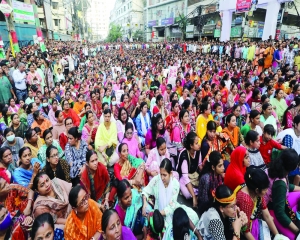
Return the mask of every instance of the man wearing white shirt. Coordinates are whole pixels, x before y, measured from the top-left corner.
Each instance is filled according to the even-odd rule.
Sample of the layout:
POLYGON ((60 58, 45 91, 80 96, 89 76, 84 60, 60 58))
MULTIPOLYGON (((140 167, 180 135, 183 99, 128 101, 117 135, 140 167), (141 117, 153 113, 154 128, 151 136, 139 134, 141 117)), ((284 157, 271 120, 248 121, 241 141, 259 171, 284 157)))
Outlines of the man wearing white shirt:
POLYGON ((16 93, 18 100, 19 100, 23 99, 21 100, 25 101, 27 97, 27 90, 26 81, 25 64, 23 63, 19 63, 18 68, 13 73, 13 79, 15 84, 16 92, 16 93))

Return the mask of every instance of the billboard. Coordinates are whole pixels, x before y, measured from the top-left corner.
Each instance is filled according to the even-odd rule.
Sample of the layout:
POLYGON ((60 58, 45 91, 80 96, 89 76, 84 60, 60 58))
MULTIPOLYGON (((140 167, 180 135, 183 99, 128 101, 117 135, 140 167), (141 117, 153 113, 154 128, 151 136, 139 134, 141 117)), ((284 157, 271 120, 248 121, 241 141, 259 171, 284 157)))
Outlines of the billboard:
POLYGON ((252 0, 237 0, 236 5, 236 12, 246 12, 250 10, 252 5, 252 0))
POLYGON ((17 21, 33 23, 34 25, 35 21, 33 9, 33 6, 30 4, 28 4, 21 2, 13 0, 12 3, 13 10, 14 16, 14 20, 17 21))

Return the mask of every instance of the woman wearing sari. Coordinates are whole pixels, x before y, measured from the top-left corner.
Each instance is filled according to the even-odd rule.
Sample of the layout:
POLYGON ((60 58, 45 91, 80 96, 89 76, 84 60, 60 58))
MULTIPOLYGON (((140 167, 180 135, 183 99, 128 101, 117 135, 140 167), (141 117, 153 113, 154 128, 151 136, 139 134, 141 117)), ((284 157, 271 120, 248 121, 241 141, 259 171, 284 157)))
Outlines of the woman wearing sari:
POLYGON ((148 111, 148 107, 146 102, 142 102, 140 106, 140 114, 136 117, 135 121, 137 130, 138 136, 143 147, 145 146, 145 138, 148 131, 151 127, 151 120, 148 111))
POLYGON ((70 104, 68 100, 64 100, 63 99, 62 104, 63 111, 62 111, 64 118, 65 119, 69 117, 73 120, 74 127, 75 126, 79 126, 80 122, 80 119, 74 110, 70 108, 70 104))
POLYGON ((216 151, 212 151, 210 155, 209 156, 209 161, 206 162, 201 172, 200 176, 198 192, 198 212, 199 212, 201 216, 202 214, 207 207, 213 199, 212 195, 212 191, 218 187, 218 186, 223 184, 223 177, 225 168, 224 167, 224 162, 220 153, 220 152, 216 151))
POLYGON ((238 89, 237 85, 233 83, 234 84, 231 84, 230 88, 230 92, 228 97, 226 105, 225 105, 227 109, 231 109, 238 100, 239 98, 238 89))
POLYGON ((180 189, 179 181, 173 177, 171 160, 165 158, 160 165, 160 174, 159 174, 152 178, 148 185, 144 188, 142 192, 143 200, 143 215, 146 216, 148 205, 148 201, 150 196, 154 196, 155 202, 154 209, 158 209, 165 219, 165 225, 166 229, 169 225, 172 225, 172 220, 174 211, 179 207, 181 207, 185 210, 193 224, 196 225, 199 220, 197 213, 193 209, 180 204, 177 200, 180 189))
POLYGON ((275 110, 277 116, 279 121, 282 122, 283 117, 284 113, 288 107, 284 98, 284 91, 282 89, 278 89, 275 91, 275 95, 274 98, 272 98, 271 97, 270 102, 275 110))
POLYGON ((256 131, 259 135, 260 137, 263 134, 262 125, 260 122, 260 117, 261 113, 257 110, 251 110, 251 111, 249 115, 249 123, 246 124, 240 129, 243 136, 245 138, 247 134, 250 130, 256 131))
POLYGON ((72 184, 59 179, 55 178, 51 180, 47 174, 41 172, 36 175, 33 181, 33 190, 37 191, 39 194, 37 198, 34 203, 33 210, 33 215, 35 218, 40 215, 47 212, 51 214, 54 221, 55 227, 63 230, 66 222, 66 220, 69 215, 71 211, 71 207, 68 200, 69 193, 72 187, 72 184))
POLYGON ((179 104, 177 100, 173 100, 171 106, 171 111, 169 115, 165 118, 165 125, 168 132, 171 133, 173 129, 173 127, 178 121, 179 123, 179 110, 180 112, 179 104))
POLYGON ((136 158, 128 154, 128 146, 126 143, 122 143, 118 146, 119 158, 120 158, 118 162, 114 164, 114 174, 116 178, 120 180, 125 179, 127 179, 132 186, 134 186, 138 187, 147 185, 148 179, 145 171, 145 165, 143 160, 139 158, 136 158))
POLYGON ((191 130, 190 118, 188 110, 184 109, 180 111, 179 116, 179 122, 174 124, 171 134, 171 141, 172 145, 176 146, 178 152, 179 152, 184 148, 183 145, 183 141, 187 135, 191 130))
POLYGON ((91 106, 92 110, 96 115, 97 119, 100 119, 102 113, 101 102, 101 101, 97 99, 96 92, 92 91, 90 94, 91 100, 91 106))
POLYGON ((275 225, 280 233, 281 233, 290 239, 295 239, 299 233, 299 229, 296 223, 297 218, 295 213, 298 209, 298 202, 300 198, 300 187, 293 184, 289 183, 288 177, 288 173, 298 168, 299 162, 299 156, 297 152, 293 149, 283 149, 278 158, 272 160, 269 166, 269 168, 266 172, 270 180, 268 191, 264 197, 270 213, 274 220, 275 225))
POLYGON ((43 142, 39 137, 35 130, 34 130, 30 128, 26 131, 25 136, 27 142, 23 145, 30 148, 31 150, 32 156, 33 158, 37 158, 38 156, 38 152, 41 147, 42 147, 43 143, 43 142))
POLYGON ((27 129, 27 127, 25 123, 21 122, 18 114, 12 114, 11 117, 11 127, 14 132, 16 137, 24 138, 25 133, 27 129))
POLYGON ((67 182, 71 182, 70 175, 70 167, 66 161, 67 160, 61 159, 59 157, 59 153, 58 149, 55 146, 51 145, 46 149, 46 164, 44 168, 41 170, 44 172, 49 176, 51 180, 55 178, 58 178, 62 180, 67 182))
POLYGON ((27 84, 31 85, 30 86, 34 85, 36 86, 38 91, 41 91, 42 78, 41 77, 37 71, 35 71, 35 66, 33 63, 28 66, 30 71, 28 72, 27 77, 27 84))
POLYGON ((248 117, 246 116, 250 113, 251 109, 246 101, 246 94, 245 92, 241 92, 239 95, 238 101, 234 104, 240 106, 240 115, 242 115, 246 118, 248 117))
POLYGON ((97 129, 99 125, 94 116, 94 113, 90 110, 88 111, 87 111, 85 115, 87 120, 87 121, 82 130, 82 140, 86 141, 90 148, 94 145, 97 129))
POLYGON ((144 158, 144 154, 141 150, 140 152, 141 146, 140 142, 139 144, 139 139, 137 135, 134 132, 134 127, 132 123, 128 122, 125 126, 125 133, 122 140, 121 139, 121 143, 125 143, 129 146, 130 146, 129 150, 129 154, 133 156, 134 157, 143 159, 144 158))
MULTIPOLYGON (((276 134, 277 132, 277 122, 275 118, 272 113, 273 111, 272 105, 268 103, 264 103, 262 106, 262 114, 260 116, 260 121, 265 127, 268 124, 272 125, 274 127, 276 134)), ((283 119, 285 119, 284 117, 283 119)))
POLYGON ((243 145, 245 146, 244 139, 243 135, 241 133, 240 128, 236 126, 236 118, 234 114, 230 114, 226 117, 225 122, 225 127, 222 132, 223 133, 224 143, 224 149, 222 153, 224 156, 226 160, 230 161, 230 156, 234 149, 242 144, 243 145))
POLYGON ((123 94, 121 98, 121 102, 120 107, 124 107, 124 108, 127 112, 128 113, 132 113, 134 111, 135 107, 133 103, 132 104, 132 99, 130 97, 128 93, 124 93, 126 94, 123 94))
POLYGON ((19 167, 14 170, 13 175, 13 181, 18 184, 23 185, 21 186, 32 188, 32 183, 34 178, 42 167, 43 167, 41 162, 36 158, 32 158, 32 153, 30 148, 28 147, 24 147, 20 149, 19 153, 20 163, 19 167))
POLYGON ((255 168, 248 168, 245 174, 245 183, 242 188, 237 194, 237 199, 236 204, 241 211, 245 212, 248 219, 247 228, 244 235, 247 239, 271 239, 270 230, 274 236, 279 235, 273 220, 268 210, 264 197, 268 189, 270 181, 267 175, 263 170, 255 168), (264 222, 267 224, 268 228, 262 227, 264 222))
POLYGON ((73 109, 80 119, 84 114, 85 113, 84 111, 84 107, 86 103, 84 100, 84 95, 82 94, 78 94, 77 99, 77 103, 76 101, 73 107, 73 109))
POLYGON ((97 202, 100 208, 104 210, 109 208, 109 204, 108 199, 111 187, 110 186, 110 178, 108 172, 106 168, 103 164, 98 161, 97 153, 93 151, 88 150, 86 154, 86 166, 81 175, 80 183, 93 200, 97 202))
POLYGON ((118 120, 116 121, 118 136, 118 141, 121 142, 124 137, 125 131, 125 124, 129 122, 133 124, 133 122, 131 118, 129 117, 128 113, 124 107, 120 107, 118 113, 118 120))
POLYGON ((293 102, 291 104, 285 111, 283 116, 282 125, 285 129, 292 128, 293 126, 293 120, 295 116, 299 115, 300 111, 300 97, 298 96, 296 97, 295 97, 293 102))
POLYGON ((58 149, 59 156, 57 157, 61 158, 59 159, 64 158, 64 152, 57 141, 53 139, 52 131, 50 129, 46 129, 43 134, 43 138, 45 142, 45 144, 41 146, 38 152, 38 158, 42 163, 44 166, 46 163, 46 151, 48 147, 52 145, 58 149))

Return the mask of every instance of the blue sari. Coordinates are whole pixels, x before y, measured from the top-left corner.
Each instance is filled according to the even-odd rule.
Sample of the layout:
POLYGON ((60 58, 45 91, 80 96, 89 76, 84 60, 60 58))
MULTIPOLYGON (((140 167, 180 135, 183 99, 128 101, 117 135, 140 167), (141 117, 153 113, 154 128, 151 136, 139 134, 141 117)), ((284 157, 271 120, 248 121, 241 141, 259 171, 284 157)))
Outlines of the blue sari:
MULTIPOLYGON (((33 174, 33 169, 26 170, 26 169, 19 167, 15 169, 13 173, 13 182, 21 185, 25 187, 28 187, 29 184, 33 174)), ((41 169, 45 166, 36 158, 33 158, 31 159, 31 163, 32 167, 37 161, 40 165, 40 169, 41 169)))

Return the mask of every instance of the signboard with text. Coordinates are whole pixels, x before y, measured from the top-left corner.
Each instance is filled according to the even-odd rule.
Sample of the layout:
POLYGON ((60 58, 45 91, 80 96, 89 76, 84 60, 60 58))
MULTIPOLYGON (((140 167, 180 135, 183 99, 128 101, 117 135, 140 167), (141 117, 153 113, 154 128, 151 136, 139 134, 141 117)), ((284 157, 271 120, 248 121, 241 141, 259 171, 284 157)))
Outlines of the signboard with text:
POLYGON ((33 6, 30 4, 28 4, 21 2, 13 0, 12 3, 13 10, 14 16, 14 20, 17 21, 26 22, 35 23, 34 13, 33 10, 33 6))
POLYGON ((177 71, 178 67, 176 66, 172 66, 169 68, 168 83, 168 84, 172 84, 172 88, 173 87, 176 85, 177 71))
POLYGON ((252 1, 253 0, 237 0, 236 5, 236 12, 246 12, 250 10, 251 9, 252 1))

